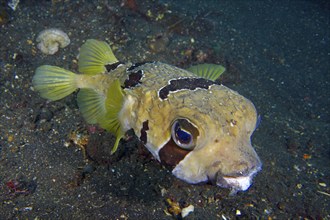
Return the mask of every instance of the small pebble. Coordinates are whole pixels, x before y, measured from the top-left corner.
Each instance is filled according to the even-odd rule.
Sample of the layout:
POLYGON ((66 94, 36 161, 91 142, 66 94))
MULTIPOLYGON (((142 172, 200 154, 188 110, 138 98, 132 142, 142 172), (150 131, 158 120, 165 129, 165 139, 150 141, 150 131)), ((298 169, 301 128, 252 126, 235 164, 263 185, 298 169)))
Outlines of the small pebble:
POLYGON ((277 205, 277 208, 281 210, 285 210, 285 204, 283 202, 279 202, 277 205))
POLYGON ((323 187, 326 187, 327 186, 326 183, 320 182, 319 185, 323 187))
POLYGON ((83 171, 84 174, 89 174, 93 172, 96 168, 92 165, 90 164, 88 164, 84 166, 83 171))
POLYGON ((194 206, 193 205, 189 205, 189 206, 184 208, 181 210, 181 214, 182 218, 184 218, 190 214, 190 213, 194 211, 194 206))

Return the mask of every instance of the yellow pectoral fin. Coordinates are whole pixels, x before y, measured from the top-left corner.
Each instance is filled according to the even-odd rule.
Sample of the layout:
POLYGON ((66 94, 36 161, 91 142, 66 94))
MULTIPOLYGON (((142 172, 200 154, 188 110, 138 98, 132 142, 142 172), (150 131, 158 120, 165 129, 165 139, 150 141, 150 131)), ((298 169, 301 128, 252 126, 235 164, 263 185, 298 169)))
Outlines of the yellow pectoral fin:
POLYGON ((32 81, 34 89, 38 91, 42 97, 50 100, 55 101, 63 98, 69 95, 74 92, 77 88, 75 81, 76 77, 76 74, 72 72, 59 67, 47 65, 44 65, 37 68, 34 76, 32 81))
POLYGON ((214 81, 219 78, 221 74, 225 72, 225 67, 221 66, 223 65, 209 64, 198 64, 200 65, 195 65, 188 68, 187 70, 193 73, 198 76, 214 81))
POLYGON ((79 72, 87 74, 93 74, 104 73, 106 70, 105 65, 109 64, 113 64, 118 62, 117 58, 114 55, 110 47, 106 42, 93 39, 89 39, 81 46, 80 51, 78 63, 79 72))
POLYGON ((84 88, 79 91, 77 98, 77 102, 80 110, 84 118, 88 123, 93 124, 97 123, 98 121, 97 119, 105 116, 106 112, 105 105, 105 97, 94 90, 92 89, 91 89, 84 88))
POLYGON ((122 88, 121 87, 119 80, 115 80, 110 86, 107 93, 107 97, 105 101, 105 103, 106 113, 104 117, 101 117, 97 119, 101 127, 111 132, 115 135, 116 135, 116 141, 111 153, 113 153, 117 150, 120 139, 124 136, 125 132, 123 131, 121 123, 119 119, 119 114, 123 106, 124 100, 124 93, 122 88))
POLYGON ((116 134, 116 140, 114 145, 112 149, 111 150, 111 154, 113 154, 117 151, 119 144, 120 140, 124 137, 124 133, 123 132, 119 132, 121 133, 116 134))

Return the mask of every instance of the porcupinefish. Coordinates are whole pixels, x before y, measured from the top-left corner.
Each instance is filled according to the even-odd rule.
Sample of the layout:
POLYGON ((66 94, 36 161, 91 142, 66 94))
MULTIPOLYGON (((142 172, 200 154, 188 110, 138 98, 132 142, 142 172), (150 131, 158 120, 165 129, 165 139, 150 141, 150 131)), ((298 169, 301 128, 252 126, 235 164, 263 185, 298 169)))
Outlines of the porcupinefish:
POLYGON ((256 127, 257 121, 257 114, 253 103, 236 92, 224 86, 216 80, 224 70, 223 66, 211 64, 201 64, 185 70, 161 62, 127 63, 119 62, 106 42, 93 39, 89 39, 81 46, 78 63, 78 71, 82 74, 77 74, 56 66, 44 65, 37 68, 32 82, 35 90, 39 92, 42 97, 53 101, 61 99, 80 89, 77 95, 78 106, 85 120, 91 124, 96 124, 112 133, 117 137, 111 152, 115 152, 121 139, 125 137, 126 132, 133 129, 136 135, 156 159, 170 168, 176 177, 189 183, 194 184, 205 182, 210 182, 224 188, 231 188, 233 193, 247 190, 252 183, 252 179, 261 168, 261 162, 252 145, 250 138, 256 127))

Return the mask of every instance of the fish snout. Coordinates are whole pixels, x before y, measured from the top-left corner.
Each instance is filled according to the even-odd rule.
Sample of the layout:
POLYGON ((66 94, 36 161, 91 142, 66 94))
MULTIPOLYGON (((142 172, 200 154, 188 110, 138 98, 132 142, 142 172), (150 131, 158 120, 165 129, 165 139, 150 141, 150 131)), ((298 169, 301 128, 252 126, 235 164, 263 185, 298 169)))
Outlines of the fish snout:
POLYGON ((242 167, 239 170, 231 173, 225 174, 224 175, 220 169, 217 173, 215 177, 216 185, 223 188, 228 188, 232 189, 231 194, 234 194, 239 191, 246 191, 252 184, 252 180, 255 175, 261 170, 262 164, 258 156, 256 154, 255 157, 251 160, 243 163, 241 162, 239 167, 242 167))

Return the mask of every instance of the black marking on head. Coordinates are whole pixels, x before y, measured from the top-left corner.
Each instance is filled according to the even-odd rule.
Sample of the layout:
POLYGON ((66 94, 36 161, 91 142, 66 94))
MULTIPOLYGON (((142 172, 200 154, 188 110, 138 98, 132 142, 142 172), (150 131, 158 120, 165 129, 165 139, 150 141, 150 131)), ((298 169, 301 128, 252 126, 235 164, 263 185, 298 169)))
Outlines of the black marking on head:
POLYGON ((140 130, 141 136, 140 134, 140 139, 143 144, 146 144, 147 142, 147 131, 149 130, 148 121, 149 120, 145 121, 144 121, 142 125, 141 132, 140 130))
POLYGON ((183 78, 179 79, 174 79, 169 81, 169 84, 159 90, 158 96, 162 99, 166 99, 168 96, 170 92, 174 92, 180 90, 186 89, 187 90, 194 90, 198 88, 204 89, 208 89, 211 85, 216 85, 219 83, 203 78, 183 78))
POLYGON ((154 63, 152 62, 140 62, 138 63, 132 64, 128 69, 127 67, 127 71, 131 71, 138 67, 143 65, 147 63, 154 63))
POLYGON ((174 169, 176 165, 180 163, 190 151, 190 150, 181 149, 183 148, 177 146, 172 137, 160 150, 159 152, 159 156, 161 163, 169 167, 167 168, 174 169))
POLYGON ((128 77, 129 78, 125 80, 124 84, 124 88, 129 88, 134 87, 142 82, 140 81, 143 76, 143 71, 141 70, 139 70, 135 72, 131 72, 128 77))
POLYGON ((107 71, 108 72, 109 72, 116 69, 120 64, 123 64, 120 62, 115 62, 117 63, 109 64, 105 65, 105 67, 107 71))

